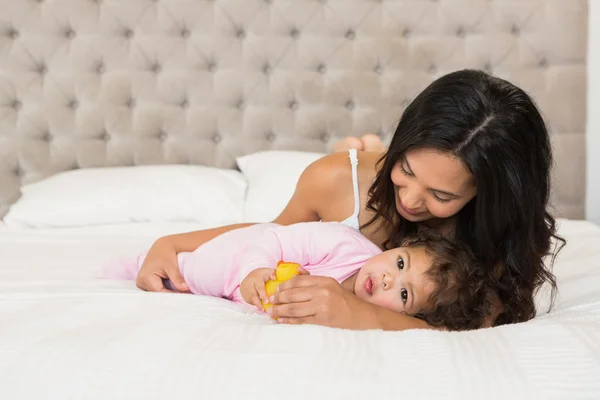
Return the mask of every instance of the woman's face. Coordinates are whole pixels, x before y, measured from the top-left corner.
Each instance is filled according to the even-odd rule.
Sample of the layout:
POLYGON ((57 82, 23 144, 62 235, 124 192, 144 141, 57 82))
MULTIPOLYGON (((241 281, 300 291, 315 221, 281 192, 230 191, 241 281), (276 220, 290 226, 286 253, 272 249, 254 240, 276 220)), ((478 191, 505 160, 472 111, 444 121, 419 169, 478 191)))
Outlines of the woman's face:
POLYGON ((414 222, 418 222, 436 218, 447 218, 454 215, 476 195, 476 189, 473 176, 468 170, 461 160, 450 154, 441 152, 433 149, 424 148, 409 151, 402 160, 396 163, 391 172, 391 179, 395 187, 397 212, 405 219, 414 222))

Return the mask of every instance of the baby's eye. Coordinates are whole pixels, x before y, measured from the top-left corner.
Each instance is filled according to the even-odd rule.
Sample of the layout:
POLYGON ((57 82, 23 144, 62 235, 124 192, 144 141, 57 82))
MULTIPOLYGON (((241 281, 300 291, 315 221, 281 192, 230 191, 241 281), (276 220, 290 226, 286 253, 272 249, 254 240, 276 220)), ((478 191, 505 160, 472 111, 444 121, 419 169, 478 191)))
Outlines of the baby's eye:
POLYGON ((398 268, 401 270, 404 268, 404 261, 402 257, 399 257, 397 263, 398 268))
POLYGON ((408 297, 408 293, 406 289, 402 288, 400 294, 401 294, 401 298, 404 304, 406 305, 408 297))

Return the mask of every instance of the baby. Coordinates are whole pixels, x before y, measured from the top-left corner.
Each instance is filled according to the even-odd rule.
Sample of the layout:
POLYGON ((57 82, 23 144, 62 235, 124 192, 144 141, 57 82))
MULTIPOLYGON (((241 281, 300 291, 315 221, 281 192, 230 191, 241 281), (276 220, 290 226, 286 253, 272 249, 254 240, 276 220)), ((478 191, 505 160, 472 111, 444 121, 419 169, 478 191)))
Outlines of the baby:
MULTIPOLYGON (((262 302, 268 302, 264 284, 273 277, 276 264, 281 260, 300 264, 302 273, 331 277, 357 296, 371 303, 423 319, 433 326, 442 326, 452 330, 473 329, 481 326, 487 310, 486 292, 482 271, 466 248, 459 244, 444 238, 421 234, 406 239, 404 245, 384 252, 354 229, 337 222, 308 222, 284 226, 270 223, 258 224, 224 233, 191 252, 178 254, 178 264, 184 279, 194 294, 226 298, 238 303, 248 303, 263 311, 262 302)), ((116 279, 135 279, 147 254, 143 253, 136 257, 118 260, 110 264, 104 272, 105 277, 116 279)))

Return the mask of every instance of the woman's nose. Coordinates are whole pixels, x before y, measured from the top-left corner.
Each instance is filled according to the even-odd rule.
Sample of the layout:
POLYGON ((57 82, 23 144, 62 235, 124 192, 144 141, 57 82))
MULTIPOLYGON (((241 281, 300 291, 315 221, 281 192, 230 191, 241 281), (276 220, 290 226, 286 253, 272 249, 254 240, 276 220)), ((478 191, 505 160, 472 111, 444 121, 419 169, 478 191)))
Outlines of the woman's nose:
POLYGON ((402 197, 401 196, 401 200, 404 206, 410 209, 417 210, 420 206, 420 196, 414 191, 406 191, 402 197))

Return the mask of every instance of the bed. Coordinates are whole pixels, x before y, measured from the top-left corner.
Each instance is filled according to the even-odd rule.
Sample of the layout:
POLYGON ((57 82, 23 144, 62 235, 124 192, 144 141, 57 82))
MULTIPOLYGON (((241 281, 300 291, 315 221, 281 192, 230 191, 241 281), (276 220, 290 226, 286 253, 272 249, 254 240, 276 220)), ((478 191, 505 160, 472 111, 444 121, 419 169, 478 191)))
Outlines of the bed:
POLYGON ((0 233, 0 399, 157 399, 181 397, 207 399, 258 398, 383 398, 600 399, 600 227, 585 220, 585 162, 587 5, 586 1, 388 0, 62 0, 26 1, 0 0, 0 233), (333 141, 346 135, 373 132, 388 140, 406 103, 436 76, 463 67, 481 68, 518 83, 535 97, 551 128, 556 158, 552 204, 562 234, 569 242, 554 264, 560 291, 554 308, 549 312, 546 288, 537 295, 538 316, 525 323, 461 333, 414 330, 404 332, 352 331, 311 326, 281 326, 248 308, 217 299, 186 295, 141 292, 133 282, 108 281, 99 277, 102 266, 111 258, 144 250, 160 235, 246 221, 270 221, 284 206, 302 169, 328 151, 333 141))

